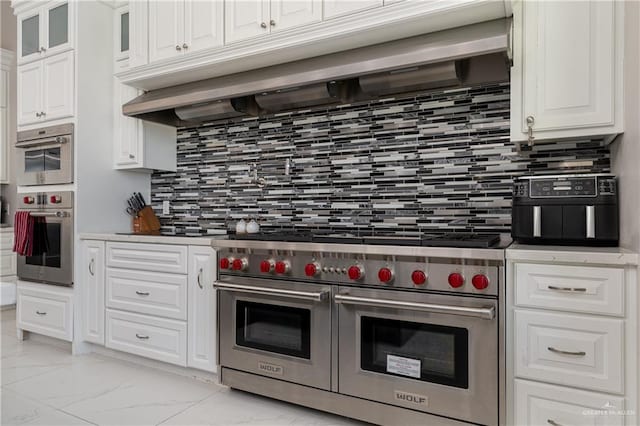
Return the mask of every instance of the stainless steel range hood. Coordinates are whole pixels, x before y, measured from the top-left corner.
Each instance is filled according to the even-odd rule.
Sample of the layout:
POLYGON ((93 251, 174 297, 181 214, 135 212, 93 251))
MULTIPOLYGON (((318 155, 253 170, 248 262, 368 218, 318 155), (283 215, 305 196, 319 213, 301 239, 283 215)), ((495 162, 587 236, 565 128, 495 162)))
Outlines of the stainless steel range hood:
POLYGON ((129 116, 179 126, 248 114, 253 115, 290 109, 364 99, 378 96, 488 81, 502 81, 508 78, 510 20, 501 19, 492 21, 298 61, 216 78, 150 91, 123 105, 123 113, 129 116), (257 107, 240 107, 255 96, 257 107))

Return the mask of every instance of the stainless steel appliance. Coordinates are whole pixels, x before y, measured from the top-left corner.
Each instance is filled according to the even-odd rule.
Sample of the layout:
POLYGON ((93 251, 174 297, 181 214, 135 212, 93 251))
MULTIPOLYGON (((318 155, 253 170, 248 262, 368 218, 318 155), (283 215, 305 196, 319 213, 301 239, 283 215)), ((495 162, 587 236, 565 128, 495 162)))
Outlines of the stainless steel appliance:
POLYGON ((38 192, 40 193, 19 194, 18 210, 27 210, 33 216, 46 218, 46 230, 48 242, 48 251, 40 255, 28 256, 17 256, 17 274, 19 279, 57 285, 73 286, 73 192, 38 192))
POLYGON ((16 145, 17 151, 17 185, 65 184, 73 182, 73 123, 25 131, 18 132, 16 145))
MULTIPOLYGON (((469 248, 470 238, 463 239, 466 248, 425 247, 408 238, 386 239, 387 245, 280 241, 270 234, 269 239, 232 239, 218 241, 221 274, 214 285, 218 290, 218 327, 220 376, 222 383, 232 387, 380 424, 499 424, 504 417, 504 334, 503 320, 504 282, 504 251, 499 248, 469 248)), ((286 235, 283 239, 300 240, 304 233, 286 235)), ((324 238, 328 241, 345 241, 345 235, 324 238)), ((487 238, 478 238, 480 246, 485 246, 487 238)))
POLYGON ((515 180, 512 214, 512 236, 520 242, 537 244, 567 244, 617 246, 619 237, 617 184, 615 176, 608 174, 578 174, 574 175, 564 175, 523 177, 515 180))

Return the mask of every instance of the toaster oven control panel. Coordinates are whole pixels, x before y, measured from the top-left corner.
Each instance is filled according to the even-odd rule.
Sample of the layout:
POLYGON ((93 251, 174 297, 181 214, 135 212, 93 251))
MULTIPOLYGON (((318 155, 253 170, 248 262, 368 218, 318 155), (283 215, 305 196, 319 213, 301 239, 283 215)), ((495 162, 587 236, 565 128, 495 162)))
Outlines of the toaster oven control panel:
POLYGON ((593 197, 616 194, 616 182, 614 177, 600 176, 592 176, 588 177, 559 177, 536 179, 517 181, 514 186, 514 196, 519 197, 542 198, 576 198, 593 197))

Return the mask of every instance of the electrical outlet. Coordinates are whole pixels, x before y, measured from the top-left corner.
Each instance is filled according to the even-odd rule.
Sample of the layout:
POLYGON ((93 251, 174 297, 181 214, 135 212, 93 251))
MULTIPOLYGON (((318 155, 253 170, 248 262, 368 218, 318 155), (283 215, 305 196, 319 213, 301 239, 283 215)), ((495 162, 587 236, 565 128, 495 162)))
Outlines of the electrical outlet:
POLYGON ((168 200, 164 200, 162 204, 162 214, 165 215, 169 215, 170 213, 170 203, 168 200))

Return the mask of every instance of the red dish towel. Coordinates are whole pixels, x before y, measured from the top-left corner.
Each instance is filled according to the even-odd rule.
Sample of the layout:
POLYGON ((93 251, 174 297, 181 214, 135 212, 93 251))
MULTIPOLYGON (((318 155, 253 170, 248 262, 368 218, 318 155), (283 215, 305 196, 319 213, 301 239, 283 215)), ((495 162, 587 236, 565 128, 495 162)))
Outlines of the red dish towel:
POLYGON ((35 218, 31 216, 30 212, 26 211, 18 211, 15 213, 14 228, 14 244, 13 251, 22 256, 31 256, 33 252, 34 230, 35 218))

